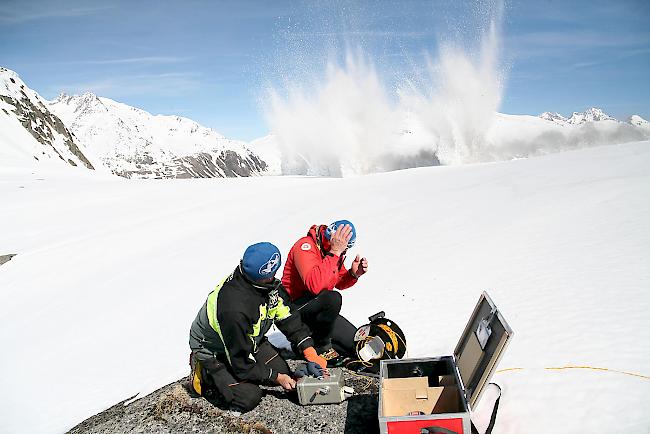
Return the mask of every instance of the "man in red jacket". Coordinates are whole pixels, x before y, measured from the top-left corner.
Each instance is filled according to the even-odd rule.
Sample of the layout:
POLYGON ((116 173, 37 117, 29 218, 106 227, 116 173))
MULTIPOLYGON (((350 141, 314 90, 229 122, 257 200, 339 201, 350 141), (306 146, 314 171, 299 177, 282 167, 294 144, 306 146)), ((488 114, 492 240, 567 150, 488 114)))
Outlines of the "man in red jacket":
POLYGON ((356 232, 352 223, 347 220, 340 220, 328 225, 313 225, 307 235, 296 242, 289 252, 283 273, 282 282, 301 315, 301 319, 311 330, 317 352, 328 361, 328 365, 336 364, 346 356, 352 356, 355 352, 354 337, 357 328, 339 314, 342 302, 341 294, 333 289, 341 290, 353 286, 361 276, 367 272, 368 260, 357 255, 348 270, 344 264, 346 251, 353 246, 356 240, 356 232))

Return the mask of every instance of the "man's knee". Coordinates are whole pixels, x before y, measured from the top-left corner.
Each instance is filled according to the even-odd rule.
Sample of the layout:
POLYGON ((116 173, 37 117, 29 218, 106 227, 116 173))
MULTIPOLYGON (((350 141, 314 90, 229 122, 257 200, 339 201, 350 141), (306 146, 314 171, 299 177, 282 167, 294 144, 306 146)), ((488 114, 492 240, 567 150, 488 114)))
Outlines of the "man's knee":
POLYGON ((342 297, 340 292, 332 290, 333 291, 327 291, 319 293, 319 298, 321 298, 321 302, 324 310, 338 315, 341 309, 342 303, 342 297))
POLYGON ((240 383, 232 387, 233 397, 231 405, 231 409, 238 411, 245 412, 251 411, 260 403, 262 396, 262 390, 257 385, 249 383, 240 383))

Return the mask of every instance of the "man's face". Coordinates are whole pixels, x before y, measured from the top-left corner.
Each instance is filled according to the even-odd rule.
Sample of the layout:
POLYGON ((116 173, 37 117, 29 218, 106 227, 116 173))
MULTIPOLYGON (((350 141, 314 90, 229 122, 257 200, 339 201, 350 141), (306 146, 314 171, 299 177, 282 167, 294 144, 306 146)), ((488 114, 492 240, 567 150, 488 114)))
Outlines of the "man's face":
POLYGON ((331 247, 330 241, 325 237, 323 235, 322 240, 322 245, 323 249, 328 253, 331 247))

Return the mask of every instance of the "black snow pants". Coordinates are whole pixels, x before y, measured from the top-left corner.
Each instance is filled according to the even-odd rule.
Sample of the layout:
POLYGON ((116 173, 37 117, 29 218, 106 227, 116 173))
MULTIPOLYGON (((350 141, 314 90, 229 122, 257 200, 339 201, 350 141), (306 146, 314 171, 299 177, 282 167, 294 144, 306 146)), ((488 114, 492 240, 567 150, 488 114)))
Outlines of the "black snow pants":
MULTIPOLYGON (((236 379, 231 367, 216 357, 205 358, 203 354, 199 355, 194 351, 191 356, 202 363, 202 375, 205 391, 203 395, 210 400, 214 400, 216 405, 236 411, 247 412, 255 408, 262 399, 262 391, 258 385, 250 382, 241 382, 236 379)), ((268 340, 264 340, 259 346, 255 356, 257 362, 267 365, 277 372, 290 375, 291 372, 286 362, 279 354, 276 348, 271 345, 268 340)))
POLYGON ((300 298, 293 302, 300 313, 302 322, 310 328, 315 344, 317 352, 321 352, 331 346, 340 354, 344 356, 352 356, 356 354, 354 338, 357 328, 345 318, 339 314, 342 303, 342 297, 339 291, 323 291, 315 297, 311 296, 300 298))

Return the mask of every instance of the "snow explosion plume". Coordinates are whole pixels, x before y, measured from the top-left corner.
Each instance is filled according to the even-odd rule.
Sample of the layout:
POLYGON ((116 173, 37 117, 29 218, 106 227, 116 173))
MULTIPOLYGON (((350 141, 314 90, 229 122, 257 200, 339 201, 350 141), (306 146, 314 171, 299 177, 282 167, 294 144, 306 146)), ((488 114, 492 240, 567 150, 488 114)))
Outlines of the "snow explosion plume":
POLYGON ((486 135, 493 122, 501 101, 502 85, 498 60, 498 38, 496 24, 492 22, 488 31, 483 37, 479 53, 472 57, 459 47, 442 45, 437 62, 429 61, 427 70, 429 75, 421 86, 411 83, 400 92, 402 111, 414 113, 413 128, 424 129, 415 136, 424 138, 419 146, 433 147, 437 156, 443 164, 459 164, 485 160, 486 135))
POLYGON ((314 89, 310 91, 300 88, 289 89, 289 96, 285 99, 276 91, 272 91, 271 102, 267 115, 269 122, 277 136, 283 152, 283 173, 334 176, 339 176, 393 169, 382 164, 382 160, 399 141, 398 130, 398 118, 395 108, 391 106, 386 90, 373 65, 361 55, 348 53, 344 67, 331 62, 328 66, 325 81, 314 85, 314 89))
POLYGON ((313 74, 302 80, 285 81, 283 88, 273 87, 269 90, 264 109, 268 125, 276 137, 282 153, 282 173, 328 176, 345 176, 441 164, 458 164, 482 160, 482 147, 501 100, 502 86, 498 60, 498 29, 501 15, 492 13, 482 34, 478 49, 462 48, 462 44, 440 43, 436 60, 424 55, 420 64, 400 65, 399 68, 412 70, 408 79, 401 77, 393 81, 379 73, 386 68, 369 57, 367 50, 346 48, 344 61, 336 61, 336 51, 329 58, 322 79, 313 74))

